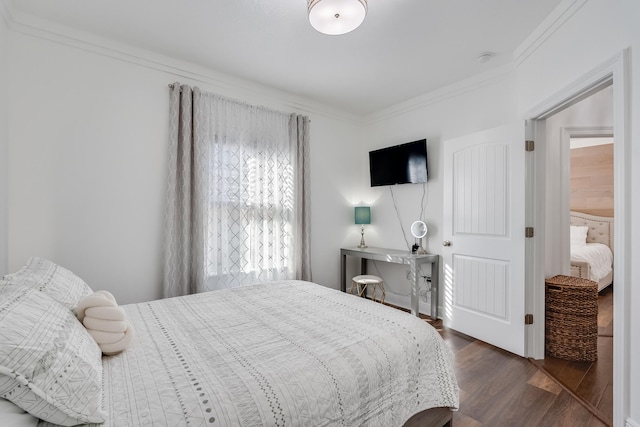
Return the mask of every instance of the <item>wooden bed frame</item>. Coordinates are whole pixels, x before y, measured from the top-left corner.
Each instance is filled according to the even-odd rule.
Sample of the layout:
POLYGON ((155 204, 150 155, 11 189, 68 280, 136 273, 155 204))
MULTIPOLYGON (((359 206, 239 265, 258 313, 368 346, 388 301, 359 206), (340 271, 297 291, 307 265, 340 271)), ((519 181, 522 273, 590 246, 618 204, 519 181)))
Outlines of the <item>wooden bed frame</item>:
POLYGON ((452 427, 452 423, 453 411, 449 408, 443 407, 439 407, 422 411, 414 415, 405 423, 403 427, 452 427))
MULTIPOLYGON (((614 218, 592 215, 584 213, 571 211, 570 216, 570 225, 575 226, 589 226, 586 243, 601 243, 607 245, 613 253, 613 234, 614 218)), ((583 261, 571 260, 571 264, 570 275, 591 280, 590 266, 589 263, 583 261)), ((601 279, 598 283, 598 292, 613 283, 613 269, 610 274, 601 279)))

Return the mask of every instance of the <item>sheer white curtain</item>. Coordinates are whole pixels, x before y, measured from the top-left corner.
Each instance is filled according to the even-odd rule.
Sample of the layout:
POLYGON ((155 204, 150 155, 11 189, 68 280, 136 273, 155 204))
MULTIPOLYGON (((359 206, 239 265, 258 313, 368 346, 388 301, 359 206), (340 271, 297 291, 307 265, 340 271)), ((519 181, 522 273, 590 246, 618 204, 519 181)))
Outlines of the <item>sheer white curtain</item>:
POLYGON ((164 262, 164 293, 166 297, 274 280, 291 279, 311 280, 309 240, 309 118, 250 105, 175 83, 171 90, 171 148, 164 262))

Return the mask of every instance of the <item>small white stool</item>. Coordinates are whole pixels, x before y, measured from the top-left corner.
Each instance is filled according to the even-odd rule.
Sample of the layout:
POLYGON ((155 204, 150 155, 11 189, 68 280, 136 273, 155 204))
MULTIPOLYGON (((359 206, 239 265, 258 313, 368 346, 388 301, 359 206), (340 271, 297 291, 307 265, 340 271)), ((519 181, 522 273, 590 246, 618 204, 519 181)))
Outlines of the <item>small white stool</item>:
POLYGON ((357 290, 357 295, 362 297, 366 295, 366 290, 368 286, 372 286, 373 288, 371 296, 371 300, 377 301, 377 293, 379 289, 381 292, 381 297, 379 301, 381 303, 383 303, 386 295, 383 283, 383 281, 380 277, 372 275, 359 275, 352 278, 352 282, 350 290, 350 293, 354 294, 354 290, 357 290))

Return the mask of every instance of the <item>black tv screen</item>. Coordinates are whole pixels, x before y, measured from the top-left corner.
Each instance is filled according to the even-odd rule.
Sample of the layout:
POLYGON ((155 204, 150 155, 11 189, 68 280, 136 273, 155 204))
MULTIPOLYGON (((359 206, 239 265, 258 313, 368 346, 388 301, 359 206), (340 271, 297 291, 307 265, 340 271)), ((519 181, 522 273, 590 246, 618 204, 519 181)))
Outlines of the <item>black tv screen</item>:
POLYGON ((369 152, 369 159, 371 186, 380 186, 411 183, 422 183, 427 182, 428 176, 427 162, 426 139, 425 139, 372 151, 369 152))

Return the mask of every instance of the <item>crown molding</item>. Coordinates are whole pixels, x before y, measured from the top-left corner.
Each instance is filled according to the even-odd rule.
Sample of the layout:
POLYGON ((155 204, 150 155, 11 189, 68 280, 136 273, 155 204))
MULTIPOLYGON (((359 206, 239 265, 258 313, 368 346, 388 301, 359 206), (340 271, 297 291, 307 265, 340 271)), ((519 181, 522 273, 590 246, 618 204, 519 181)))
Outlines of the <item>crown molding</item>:
POLYGON ((222 92, 229 96, 242 96, 244 101, 262 103, 266 100, 303 113, 315 114, 346 122, 360 124, 369 124, 407 113, 420 108, 452 98, 503 79, 545 42, 558 29, 589 0, 563 0, 560 4, 543 22, 514 52, 514 63, 503 66, 474 77, 446 86, 399 103, 371 114, 359 115, 346 111, 255 82, 246 80, 189 62, 166 56, 150 51, 74 29, 15 10, 9 0, 0 0, 0 14, 7 24, 9 30, 141 66, 173 75, 177 79, 187 79, 186 84, 204 84, 222 92))
POLYGON ((301 113, 314 114, 351 123, 358 123, 362 120, 360 116, 302 97, 252 81, 246 80, 192 63, 163 55, 154 52, 78 30, 13 9, 7 0, 0 0, 0 12, 8 23, 9 29, 15 32, 56 43, 169 74, 173 76, 167 83, 172 83, 177 79, 187 79, 181 83, 206 85, 226 96, 237 98, 242 97, 243 101, 260 104, 269 103, 272 108, 290 108, 301 113))
POLYGON ((375 113, 366 116, 365 123, 370 124, 386 120, 453 98, 478 89, 504 80, 514 73, 515 67, 511 64, 506 64, 481 74, 415 97, 375 113))
POLYGON ((11 8, 9 4, 6 2, 9 0, 0 0, 0 18, 4 21, 8 28, 10 26, 12 21, 11 14, 11 8))
POLYGON ((588 0, 563 0, 551 13, 514 51, 513 58, 515 65, 518 66, 537 50, 541 45, 570 19, 588 0))

